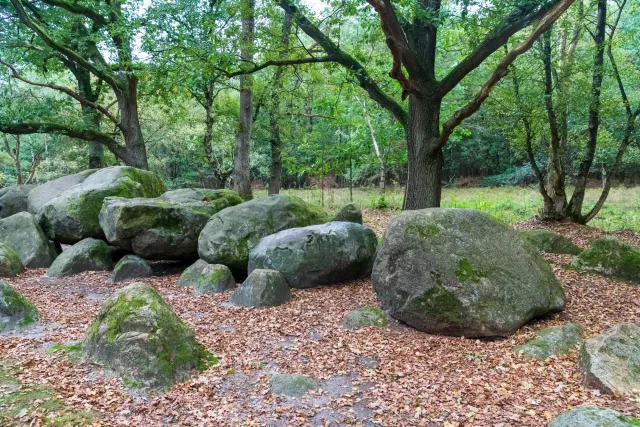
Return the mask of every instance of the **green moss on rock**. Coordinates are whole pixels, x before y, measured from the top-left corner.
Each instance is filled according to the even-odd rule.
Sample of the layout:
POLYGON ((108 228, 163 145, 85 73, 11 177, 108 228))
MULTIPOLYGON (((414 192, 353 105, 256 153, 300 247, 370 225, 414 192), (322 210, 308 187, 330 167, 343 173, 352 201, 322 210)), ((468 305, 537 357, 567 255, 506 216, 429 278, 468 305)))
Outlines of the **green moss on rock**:
POLYGON ((207 294, 222 293, 235 288, 236 284, 235 280, 229 268, 223 265, 215 264, 211 265, 208 265, 203 268, 194 287, 194 294, 207 294))
POLYGON ((318 387, 318 383, 312 379, 306 376, 297 374, 276 374, 271 379, 271 391, 275 394, 280 394, 293 397, 298 397, 303 395, 307 392, 318 387))
POLYGON ((564 354, 575 348, 580 341, 583 331, 582 327, 574 323, 570 323, 562 326, 542 329, 536 332, 536 337, 525 344, 514 347, 514 353, 523 355, 526 358, 530 358, 540 360, 544 360, 553 355, 564 354))
POLYGON ((344 317, 343 326, 347 329, 355 330, 366 327, 374 327, 383 328, 388 326, 388 321, 381 309, 377 307, 366 306, 350 312, 344 317))
POLYGON ((193 264, 185 269, 179 278, 178 283, 177 281, 178 286, 196 286, 203 269, 209 265, 206 261, 202 260, 198 260, 193 264))
POLYGON ((593 241, 588 249, 584 251, 573 260, 572 265, 578 269, 597 272, 601 274, 622 278, 636 283, 640 283, 640 250, 617 239, 610 237, 606 237, 593 241))
POLYGON ((520 237, 532 244, 537 250, 549 253, 577 255, 581 253, 582 249, 565 236, 546 230, 525 230, 519 232, 520 237))
POLYGON ((211 356, 195 339, 193 333, 172 310, 153 288, 143 283, 134 283, 120 290, 107 300, 99 314, 88 329, 85 345, 85 351, 89 359, 104 364, 122 377, 143 387, 162 388, 169 386, 188 377, 192 369, 199 369, 213 360, 211 356))
POLYGON ((13 248, 6 244, 0 242, 0 277, 14 277, 24 271, 24 267, 21 261, 19 256, 13 248))
POLYGON ((114 283, 122 282, 136 278, 150 277, 153 276, 153 271, 147 261, 138 256, 129 254, 125 256, 118 262, 114 268, 113 273, 111 278, 114 283))
POLYGON ((112 260, 111 251, 108 245, 103 241, 91 238, 87 238, 77 243, 69 248, 59 255, 49 268, 46 275, 51 278, 65 277, 87 271, 107 271, 111 269, 112 265, 112 260))
POLYGON ((550 422, 549 427, 640 427, 640 420, 638 419, 607 408, 591 407, 582 406, 571 410, 559 415, 550 422))
POLYGON ((359 224, 363 224, 362 212, 360 208, 353 203, 349 203, 340 207, 331 221, 351 222, 359 224))
POLYGON ((35 322, 39 315, 37 308, 21 294, 5 281, 0 280, 0 331, 15 326, 26 326, 35 322))

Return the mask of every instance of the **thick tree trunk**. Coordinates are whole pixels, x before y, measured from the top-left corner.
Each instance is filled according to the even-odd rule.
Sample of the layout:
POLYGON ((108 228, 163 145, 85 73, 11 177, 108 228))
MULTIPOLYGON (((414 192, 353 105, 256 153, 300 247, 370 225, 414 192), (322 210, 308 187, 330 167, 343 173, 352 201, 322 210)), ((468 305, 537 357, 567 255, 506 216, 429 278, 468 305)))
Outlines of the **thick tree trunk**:
MULTIPOLYGON (((252 130, 253 116, 253 108, 252 75, 242 75, 240 78, 240 118, 238 130, 235 137, 235 146, 233 176, 233 183, 234 189, 243 199, 248 200, 252 198, 252 192, 250 178, 250 160, 249 153, 252 130)), ((247 0, 246 7, 247 10, 243 13, 242 22, 242 41, 241 58, 245 64, 250 64, 253 59, 254 31, 255 24, 254 13, 255 0, 247 0)))
POLYGON ((439 119, 441 99, 426 98, 421 99, 411 94, 409 102, 408 126, 406 130, 408 155, 408 174, 404 210, 412 210, 435 207, 440 207, 442 174, 444 162, 444 157, 441 149, 438 145, 439 137, 439 119))
POLYGON ((147 170, 148 168, 148 162, 146 148, 140 124, 137 97, 137 77, 129 73, 126 77, 126 90, 117 91, 116 95, 121 117, 121 129, 125 142, 125 148, 114 153, 120 158, 129 166, 147 170))
POLYGON ((587 143, 583 160, 581 161, 574 191, 570 201, 566 209, 566 213, 574 222, 581 223, 585 223, 586 219, 582 214, 582 210, 585 196, 588 176, 596 151, 599 128, 600 98, 603 79, 603 70, 606 26, 607 0, 598 0, 598 11, 596 21, 596 29, 594 35, 596 51, 594 57, 592 82, 591 91, 591 99, 589 108, 588 137, 587 143))

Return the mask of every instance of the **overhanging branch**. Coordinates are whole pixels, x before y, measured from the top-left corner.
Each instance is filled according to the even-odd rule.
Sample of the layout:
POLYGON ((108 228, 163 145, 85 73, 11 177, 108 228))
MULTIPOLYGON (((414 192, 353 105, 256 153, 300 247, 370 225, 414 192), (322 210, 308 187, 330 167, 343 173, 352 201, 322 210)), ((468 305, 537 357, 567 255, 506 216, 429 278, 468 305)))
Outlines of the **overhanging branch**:
POLYGON ((273 66, 286 66, 303 64, 314 63, 336 62, 336 58, 329 56, 325 56, 323 57, 317 57, 283 60, 270 60, 260 65, 256 65, 252 68, 244 70, 239 70, 232 72, 228 72, 221 70, 224 75, 228 78, 237 77, 237 76, 251 74, 266 68, 273 66))

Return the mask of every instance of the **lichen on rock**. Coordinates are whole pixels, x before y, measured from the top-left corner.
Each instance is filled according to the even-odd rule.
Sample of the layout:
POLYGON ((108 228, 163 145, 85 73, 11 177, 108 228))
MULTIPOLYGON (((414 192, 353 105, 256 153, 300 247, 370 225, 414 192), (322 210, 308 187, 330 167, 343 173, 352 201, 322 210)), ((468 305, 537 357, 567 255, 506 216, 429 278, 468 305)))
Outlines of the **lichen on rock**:
POLYGON ((25 326, 33 323, 37 320, 39 313, 36 307, 21 294, 13 288, 10 284, 3 280, 0 280, 0 331, 15 326, 25 326))
POLYGON ((0 242, 0 277, 14 277, 24 271, 24 267, 17 252, 10 246, 4 243, 0 242))
POLYGON ((366 306, 350 312, 344 317, 343 326, 347 329, 354 330, 366 327, 374 327, 383 328, 388 326, 388 321, 381 309, 377 307, 366 306))
POLYGON ((525 344, 514 347, 514 352, 521 355, 526 358, 530 358, 540 360, 544 360, 553 355, 566 354, 571 350, 576 348, 581 338, 584 329, 575 323, 570 323, 562 326, 546 328, 536 331, 536 337, 529 341, 525 344))
POLYGON ((609 237, 605 237, 593 241, 588 249, 584 251, 573 260, 572 265, 581 270, 594 271, 604 275, 617 277, 637 283, 640 283, 640 250, 615 238, 609 237))

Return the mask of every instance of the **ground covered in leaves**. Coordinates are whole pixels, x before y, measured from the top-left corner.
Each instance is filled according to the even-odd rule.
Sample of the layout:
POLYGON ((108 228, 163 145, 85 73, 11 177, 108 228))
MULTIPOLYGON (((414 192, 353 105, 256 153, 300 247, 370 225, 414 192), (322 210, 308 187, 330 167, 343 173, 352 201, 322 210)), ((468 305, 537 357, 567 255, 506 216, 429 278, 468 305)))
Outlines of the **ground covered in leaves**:
MULTIPOLYGON (((547 256, 568 294, 568 304, 565 312, 529 324, 509 339, 488 341, 427 335, 392 321, 388 328, 347 331, 341 326, 345 313, 365 305, 380 305, 368 279, 335 286, 293 291, 292 301, 280 307, 264 309, 237 308, 226 303, 228 295, 194 295, 191 289, 179 288, 176 284, 182 265, 157 263, 154 267, 160 276, 144 280, 155 287, 183 320, 194 330, 198 340, 219 358, 219 363, 163 394, 148 394, 130 389, 97 366, 86 363, 79 357, 77 344, 106 297, 123 284, 108 284, 106 273, 89 273, 52 282, 44 277, 45 270, 30 270, 10 282, 41 309, 40 324, 18 333, 0 335, 0 425, 76 425, 80 424, 145 426, 166 425, 210 426, 293 425, 542 426, 559 413, 580 405, 606 406, 636 416, 640 415, 640 401, 602 395, 583 386, 575 352, 541 362, 524 360, 512 352, 513 347, 530 339, 538 328, 577 321, 590 336, 620 322, 640 322, 640 286, 563 268, 571 256, 547 256), (317 380, 321 387, 298 399, 271 394, 268 379, 277 373, 304 374, 317 380)), ((583 246, 603 233, 599 230, 561 223, 552 227, 583 246)), ((368 223, 380 235, 390 215, 365 211, 368 223)), ((638 244, 640 239, 634 232, 614 233, 630 243, 638 244)), ((518 224, 517 228, 540 228, 549 226, 534 221, 518 224)))

